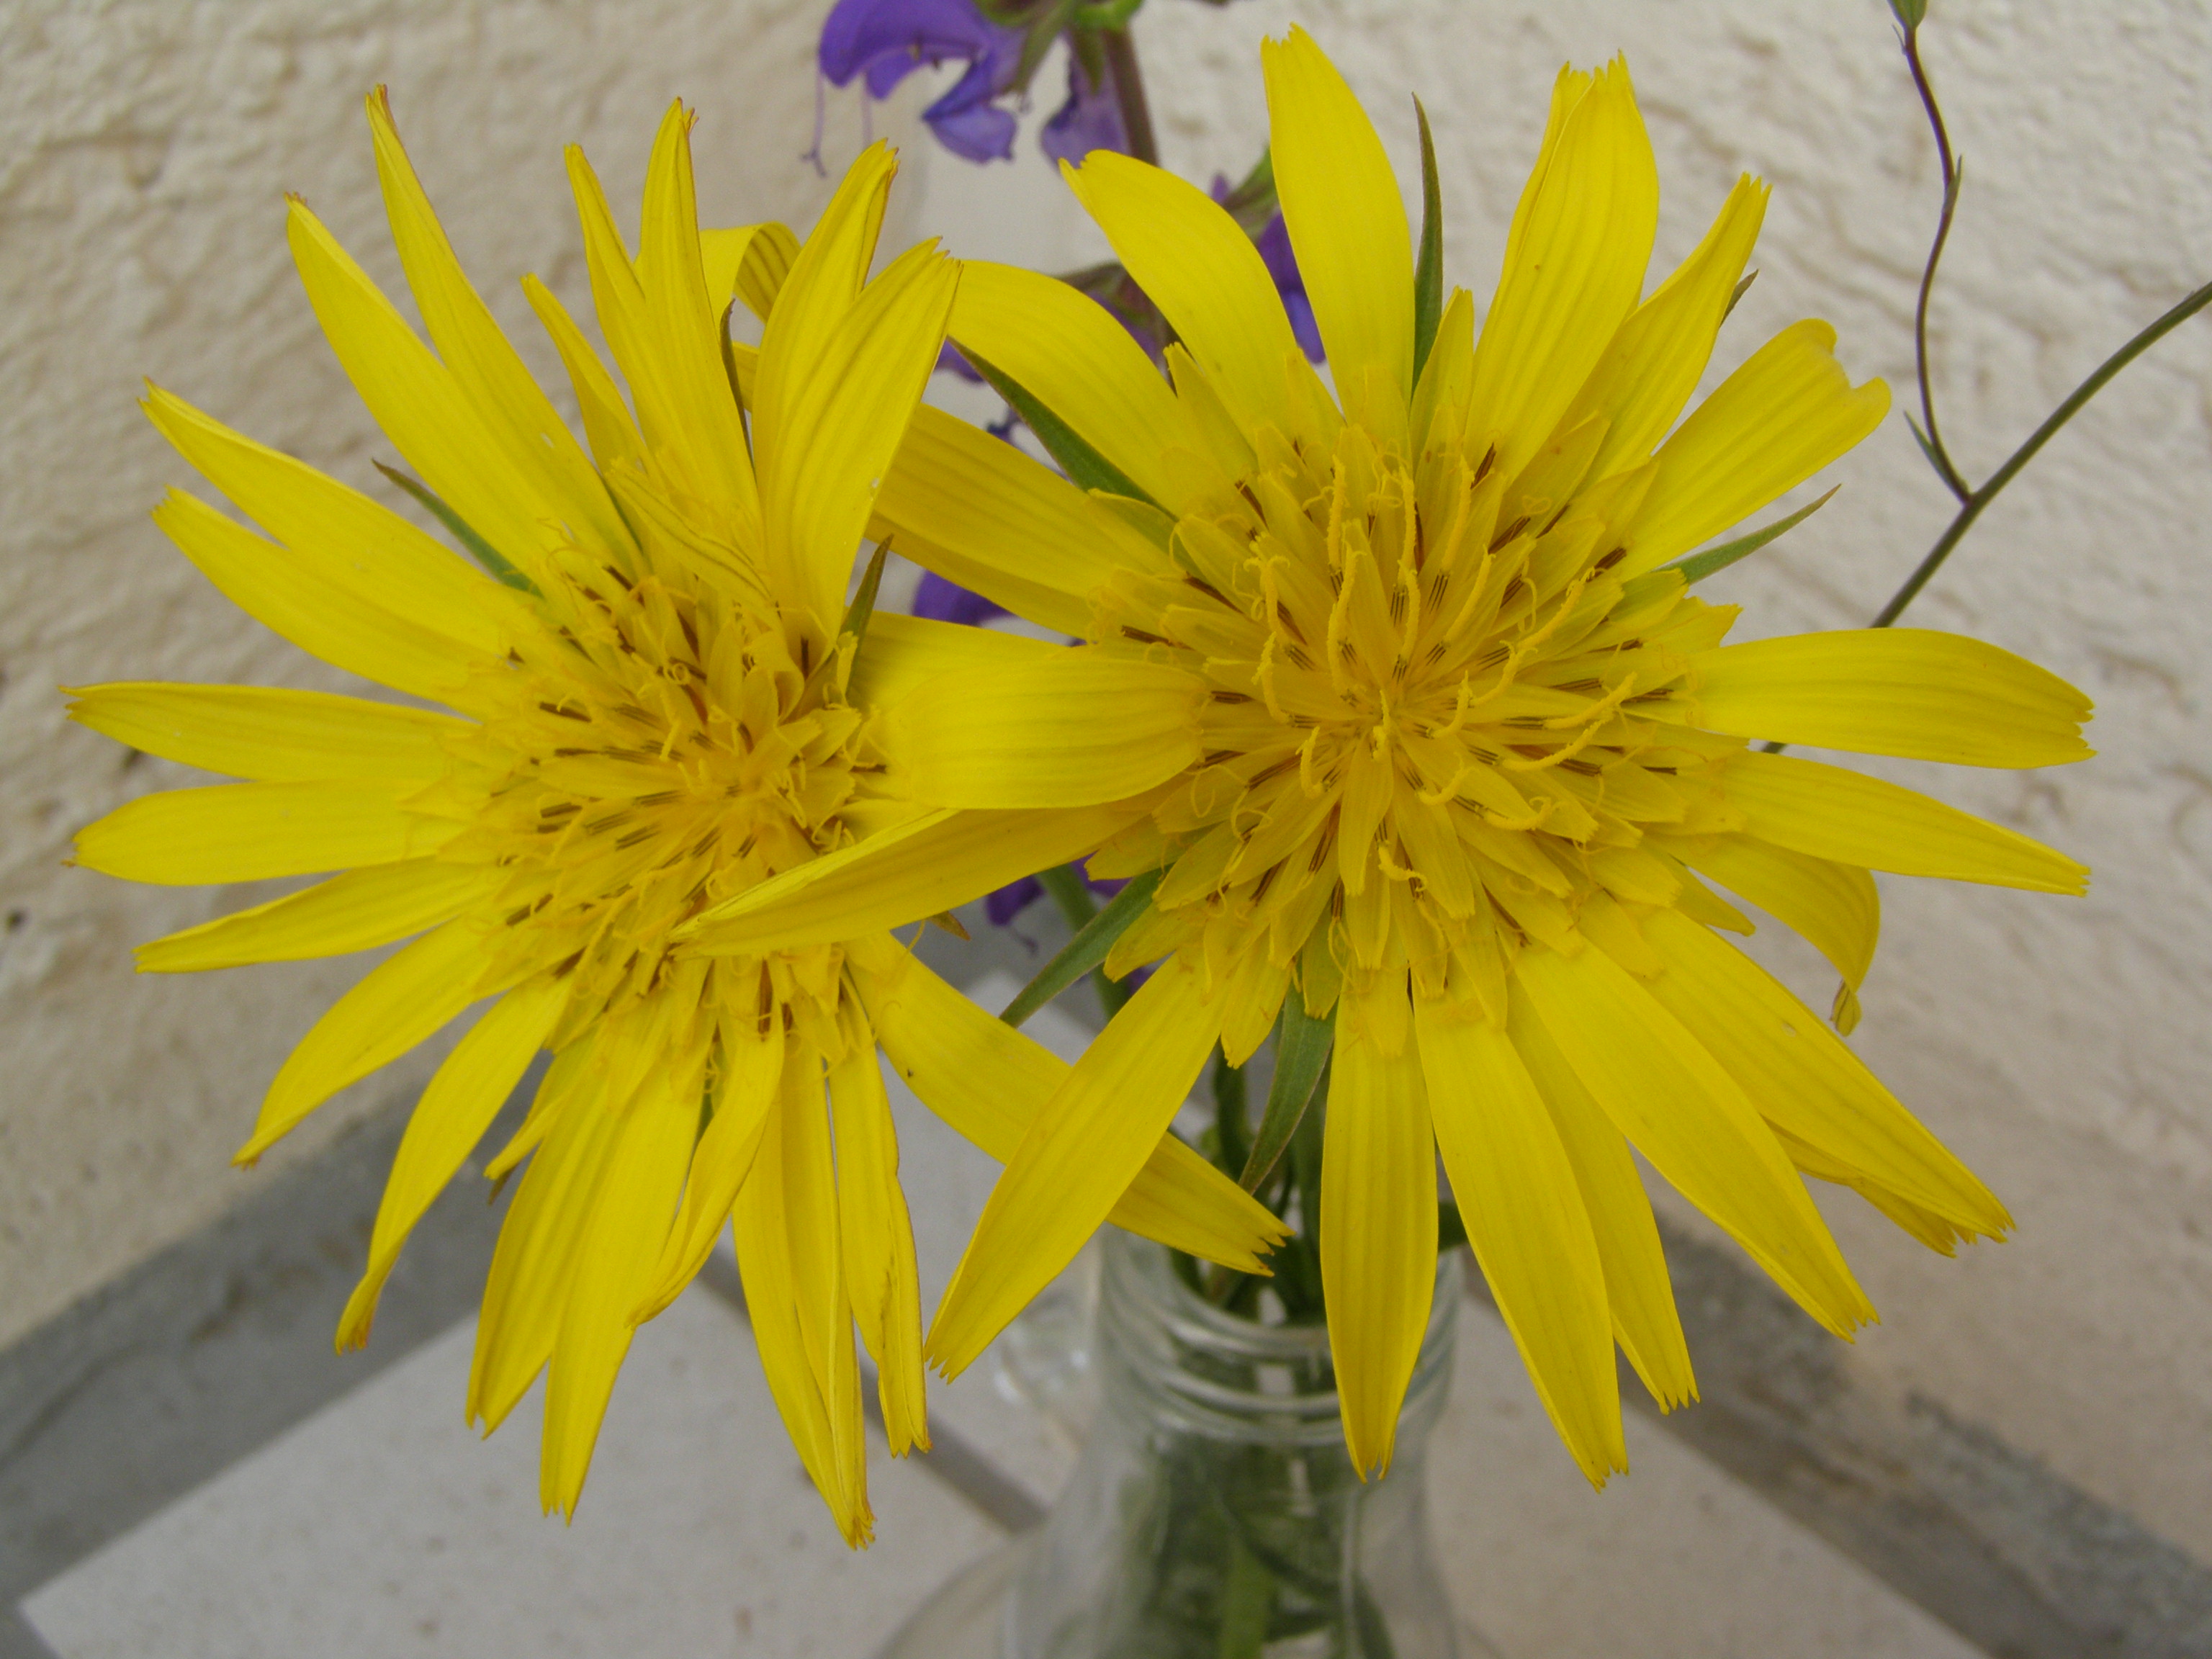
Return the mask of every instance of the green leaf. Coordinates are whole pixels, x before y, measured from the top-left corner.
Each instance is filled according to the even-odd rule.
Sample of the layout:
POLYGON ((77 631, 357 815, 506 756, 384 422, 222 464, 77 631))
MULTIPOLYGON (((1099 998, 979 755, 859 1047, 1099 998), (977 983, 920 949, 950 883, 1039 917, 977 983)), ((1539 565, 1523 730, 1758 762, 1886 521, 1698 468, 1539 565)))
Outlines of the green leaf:
POLYGON ((1294 985, 1285 999, 1277 1032, 1274 1073, 1265 1111, 1239 1182, 1246 1192, 1254 1192, 1265 1181, 1298 1129, 1333 1048, 1334 1021, 1308 1016, 1301 994, 1294 985))
POLYGON ((1250 238, 1258 240, 1280 206, 1270 149, 1265 149, 1247 176, 1231 191, 1220 204, 1250 238))
POLYGON ((1018 413, 1072 482, 1083 490, 1099 489, 1159 506, 1158 502, 1116 468, 1015 380, 963 346, 961 351, 969 363, 1018 413))
POLYGON ((1270 1623, 1274 1613, 1277 1589, 1273 1576, 1232 1526, 1228 1531, 1231 1553, 1225 1580, 1220 1593, 1220 1622, 1214 1650, 1216 1659, 1263 1659, 1270 1623))
MULTIPOLYGON (((1104 961, 1112 945, 1146 908, 1164 872, 1149 872, 1134 878, 1048 962, 1000 1016, 1006 1024, 1017 1028, 1040 1008, 1104 961)), ((1042 877, 1051 885, 1051 876, 1042 877)))
POLYGON ((1465 1245, 1469 1242, 1463 1218, 1455 1200, 1440 1200, 1438 1206, 1438 1247, 1440 1251, 1465 1245))
POLYGON ((1909 428, 1923 457, 1942 478, 1949 483, 1950 477, 1943 460, 1918 422, 1908 410, 1905 416, 1909 428))
POLYGON ((453 512, 441 499, 410 475, 374 461, 377 470, 432 514, 480 564, 495 579, 507 586, 534 594, 538 592, 533 583, 453 512))
POLYGON ((1070 27, 1085 29, 1113 29, 1125 27, 1141 8, 1145 0, 1083 0, 1073 8, 1070 19, 1070 27))
POLYGON ((1218 1046, 1213 1057, 1212 1091, 1216 1109, 1215 1137, 1219 1152, 1218 1164, 1232 1175, 1243 1164, 1249 1150, 1249 1134, 1247 1121, 1247 1090, 1243 1069, 1229 1065, 1218 1046))
POLYGON ((1735 287, 1723 313, 1723 322, 1726 320, 1755 281, 1759 273, 1756 269, 1744 275, 1735 287))
POLYGON ((855 657, 860 645, 864 641, 874 610, 886 557, 890 547, 887 540, 878 546, 868 564, 841 625, 840 635, 849 634, 855 639, 855 657))
POLYGON ((1694 584, 1755 552, 1806 520, 1832 498, 1840 488, 1839 484, 1794 514, 1745 537, 1676 560, 1662 568, 1680 571, 1686 584, 1694 584))
POLYGON ((1889 0, 1890 7, 1901 26, 1909 31, 1916 30, 1924 20, 1927 8, 1927 0, 1889 0))
POLYGON ((1414 343, 1413 382, 1418 386, 1438 330, 1443 304, 1443 228, 1439 177, 1431 126, 1419 96, 1414 98, 1421 144, 1423 179, 1423 225, 1414 275, 1414 343))

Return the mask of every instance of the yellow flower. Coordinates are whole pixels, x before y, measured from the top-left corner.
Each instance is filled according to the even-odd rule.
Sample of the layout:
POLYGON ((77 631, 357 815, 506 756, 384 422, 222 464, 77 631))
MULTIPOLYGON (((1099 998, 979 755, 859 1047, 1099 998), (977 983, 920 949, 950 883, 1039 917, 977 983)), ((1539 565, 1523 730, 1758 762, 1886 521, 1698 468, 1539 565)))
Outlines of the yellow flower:
MULTIPOLYGON (((1401 195, 1372 126, 1313 41, 1297 31, 1263 53, 1279 195, 1339 394, 1310 373, 1253 246, 1200 191, 1131 159, 1096 152, 1069 182, 1176 332, 1164 381, 1106 314, 1071 290, 1015 270, 968 266, 951 326, 957 343, 1041 403, 1114 489, 1079 490, 975 434, 918 422, 877 510, 902 550, 1018 611, 1091 642, 1020 666, 946 677, 885 712, 896 790, 940 810, 940 843, 965 813, 1027 808, 1043 823, 1117 805, 1131 822, 1090 865, 1097 873, 1166 872, 1108 970, 1169 955, 1049 1103, 1000 1180, 929 1336, 932 1359, 956 1372, 1080 1243, 1179 1104, 1217 1038, 1233 1064, 1254 1052, 1283 1007, 1334 1021, 1319 1242, 1348 1443, 1362 1470, 1382 1468, 1429 1307, 1439 1151, 1481 1265, 1555 1424, 1594 1484, 1623 1463, 1614 1341, 1664 1406, 1695 1389, 1633 1146, 1838 1335, 1874 1317, 1798 1176, 1846 1182, 1934 1249, 2008 1228, 2007 1212, 1793 996, 1711 931, 1751 929, 1706 876, 1804 934, 1841 972, 1846 1030, 1878 925, 1871 869, 2076 893, 2082 867, 2026 838, 1882 781, 1748 746, 1752 738, 1981 765, 2031 767, 2081 758, 2085 698, 1999 648, 1933 631, 1847 631, 1723 647, 1735 611, 1691 598, 1674 561, 1844 453, 1885 415, 1886 387, 1850 385, 1818 320, 1784 329, 1682 421, 1759 226, 1765 189, 1744 178, 1691 258, 1638 302, 1656 222, 1656 173, 1625 66, 1563 74, 1480 338, 1468 295, 1454 294, 1418 367, 1413 264, 1401 195)), ((816 927, 892 920, 902 880, 947 903, 922 837, 892 835, 719 907, 695 929, 709 949, 732 949, 795 917, 816 927)))
MULTIPOLYGON (((302 203, 292 204, 289 239, 310 299, 354 385, 450 526, 502 579, 481 574, 394 513, 154 390, 146 408, 181 453, 275 540, 175 491, 154 516, 186 555, 240 607, 323 659, 453 712, 268 688, 114 684, 81 692, 75 718, 149 752, 251 781, 142 799, 83 831, 77 861, 131 879, 190 884, 343 871, 300 893, 143 946, 143 969, 179 971, 332 955, 410 939, 323 1016, 282 1067, 239 1160, 249 1164, 330 1095, 409 1050, 479 1000, 495 999, 428 1085, 400 1147, 338 1345, 361 1344, 402 1243, 541 1049, 555 1055, 523 1128, 489 1167, 501 1176, 527 1158, 485 1291, 467 1411, 495 1427, 549 1366, 541 1497, 571 1513, 631 1329, 687 1285, 732 1216, 753 1328, 783 1420, 849 1542, 870 1535, 855 1323, 876 1365, 892 1450, 927 1443, 916 1266, 877 1045, 956 1127, 1003 1159, 1067 1067, 971 1006, 878 930, 707 960, 672 949, 672 930, 706 907, 919 810, 886 795, 872 704, 945 666, 989 662, 1024 643, 845 605, 870 504, 938 354, 957 268, 924 246, 866 282, 896 161, 880 144, 856 161, 805 246, 780 225, 699 231, 684 109, 670 109, 647 171, 641 254, 631 258, 582 154, 568 153, 598 313, 631 402, 552 294, 532 278, 525 289, 568 368, 590 444, 574 441, 461 272, 377 94, 368 106, 390 222, 431 343, 426 346, 302 203), (728 338, 732 295, 765 319, 758 351, 728 338)), ((1211 1257, 1253 1267, 1279 1227, 1187 1147, 1164 1144, 1115 1213, 1124 1224, 1211 1257)))

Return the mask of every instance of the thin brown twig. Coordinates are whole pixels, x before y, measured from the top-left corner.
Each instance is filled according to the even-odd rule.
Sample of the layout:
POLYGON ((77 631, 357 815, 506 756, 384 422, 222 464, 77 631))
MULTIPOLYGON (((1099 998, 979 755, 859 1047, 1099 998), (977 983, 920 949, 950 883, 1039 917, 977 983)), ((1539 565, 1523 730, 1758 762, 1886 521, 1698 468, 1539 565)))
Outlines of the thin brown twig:
POLYGON ((1121 119, 1133 157, 1157 167, 1160 157, 1140 67, 1130 29, 1125 26, 1103 30, 1100 36, 1109 72, 1113 78, 1121 119))
POLYGON ((1942 439, 1934 407, 1928 360, 1927 320, 1933 283, 1954 221, 1962 179, 1961 162, 1954 156, 1946 124, 1919 54, 1917 24, 1904 27, 1902 49, 1936 142, 1943 185, 1942 200, 1937 229, 1926 262, 1918 290, 1915 319, 1916 367, 1924 430, 1921 436, 1923 452, 1942 481, 1963 505, 1973 494, 1948 453, 1942 439))

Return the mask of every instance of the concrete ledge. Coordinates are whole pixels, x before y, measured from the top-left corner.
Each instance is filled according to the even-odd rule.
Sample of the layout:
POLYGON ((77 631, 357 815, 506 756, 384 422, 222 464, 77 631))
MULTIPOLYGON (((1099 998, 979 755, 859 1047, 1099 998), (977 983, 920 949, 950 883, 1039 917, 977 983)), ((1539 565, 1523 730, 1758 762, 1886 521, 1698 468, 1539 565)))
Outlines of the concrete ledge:
MULTIPOLYGON (((0 1605, 9 1603, 464 1317, 475 1305, 501 1212, 486 1204, 469 1170, 424 1217, 386 1287, 373 1340, 363 1352, 339 1357, 331 1335, 360 1272, 383 1182, 405 1122, 405 1103, 395 1102, 332 1145, 322 1156, 230 1212, 204 1231, 154 1256, 0 1352, 0 1605)), ((526 1079, 509 1114, 535 1085, 526 1079)))
POLYGON ((2204 1659, 2212 1655, 2212 1571, 1979 1426, 1956 1419, 1940 1402, 1915 1395, 1882 1399, 1845 1374, 1842 1346, 1737 1258, 1662 1224, 1670 1269, 1703 1395, 1700 1404, 1660 1418, 1640 1386, 1625 1376, 1623 1392, 1684 1441, 1998 1659, 2204 1659))

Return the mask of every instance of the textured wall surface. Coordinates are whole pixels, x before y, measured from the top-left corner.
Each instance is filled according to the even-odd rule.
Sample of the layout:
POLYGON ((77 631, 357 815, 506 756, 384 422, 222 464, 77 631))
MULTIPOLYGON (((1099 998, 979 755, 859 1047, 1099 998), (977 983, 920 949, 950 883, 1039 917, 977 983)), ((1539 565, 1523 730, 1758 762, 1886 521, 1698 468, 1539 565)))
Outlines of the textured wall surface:
MULTIPOLYGON (((211 1212, 250 1182, 222 1166, 285 1047, 355 966, 134 981, 127 945, 243 902, 245 893, 133 890, 57 866, 71 830, 133 793, 179 781, 60 722, 55 682, 153 675, 311 684, 310 668, 208 591, 143 519, 164 483, 184 477, 129 405, 140 373, 359 483, 380 441, 343 386, 283 261, 276 191, 302 190, 380 276, 391 276, 356 97, 380 77, 471 270, 526 340, 513 275, 534 268, 574 301, 582 282, 555 146, 581 137, 614 188, 634 190, 653 120, 676 92, 702 103, 702 188, 720 217, 809 216, 822 185, 800 163, 815 115, 804 54, 817 6, 324 3, 0 7, 0 52, 14 96, 0 104, 0 1340, 211 1212)), ((2057 842, 2096 869, 2086 900, 1886 881, 1887 932, 1855 1045, 2014 1206, 2019 1237, 1942 1261, 1850 1206, 1832 1212, 1884 1319, 1848 1359, 1893 1395, 1988 1430, 2208 1560, 2212 1544, 2212 1069, 2200 1006, 2212 986, 2212 789, 2205 703, 2212 629, 2212 320, 2198 319, 2106 392, 1990 511, 1915 613, 1929 625, 1969 629, 2048 664, 2097 699, 2096 761, 2045 775, 1893 769, 1950 800, 2057 842)), ((1373 107, 1409 185, 1415 179, 1410 89, 1437 123, 1451 277, 1486 299, 1558 64, 1630 53, 1665 190, 1656 275, 1688 250, 1741 169, 1775 185, 1753 287, 1723 337, 1720 371, 1797 316, 1833 319, 1844 362, 1910 398, 1911 297, 1936 203, 1936 166, 1881 0, 1510 4, 1499 0, 1251 0, 1227 9, 1154 0, 1141 34, 1170 165, 1196 177, 1249 167, 1264 127, 1253 42, 1294 18, 1311 27, 1373 107)), ((1936 0, 1925 46, 1968 167, 1966 195, 1935 311, 1939 411, 1960 464, 1979 478, 2106 353, 2212 271, 2212 15, 2192 0, 2075 7, 1936 0)), ((1844 493, 1785 543, 1714 583, 1747 609, 1739 637, 1863 622, 1948 520, 1949 503, 1896 416, 1832 474, 1844 493)), ((962 252, 1054 264, 1096 247, 1033 156, 981 173, 926 152, 925 222, 962 252)), ((1823 1003, 1823 976, 1766 930, 1755 945, 1823 1003)), ((831 167, 858 142, 860 114, 831 100, 831 167)))

